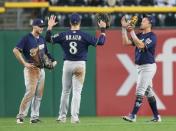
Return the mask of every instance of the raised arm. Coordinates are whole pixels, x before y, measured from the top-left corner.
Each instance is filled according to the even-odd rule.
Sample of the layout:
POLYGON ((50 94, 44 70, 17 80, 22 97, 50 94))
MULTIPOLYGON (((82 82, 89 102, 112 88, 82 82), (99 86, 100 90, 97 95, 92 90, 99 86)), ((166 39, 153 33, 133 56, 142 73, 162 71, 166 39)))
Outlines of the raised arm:
POLYGON ((127 28, 129 24, 126 22, 125 16, 124 15, 121 19, 122 31, 122 44, 125 45, 132 45, 132 41, 128 38, 127 29, 125 28, 127 28))
POLYGON ((52 28, 59 22, 56 22, 56 16, 52 15, 49 19, 48 17, 48 26, 47 31, 45 37, 46 41, 52 43, 53 42, 52 39, 52 31, 51 33, 52 28))
POLYGON ((101 31, 101 33, 98 39, 97 40, 96 45, 104 45, 106 37, 104 36, 106 36, 105 32, 106 28, 106 23, 105 22, 101 20, 102 21, 98 22, 98 26, 100 27, 101 31))
POLYGON ((135 44, 135 46, 142 49, 143 48, 145 48, 145 46, 144 42, 139 39, 136 35, 134 30, 132 26, 128 26, 127 29, 129 31, 134 44, 135 44))

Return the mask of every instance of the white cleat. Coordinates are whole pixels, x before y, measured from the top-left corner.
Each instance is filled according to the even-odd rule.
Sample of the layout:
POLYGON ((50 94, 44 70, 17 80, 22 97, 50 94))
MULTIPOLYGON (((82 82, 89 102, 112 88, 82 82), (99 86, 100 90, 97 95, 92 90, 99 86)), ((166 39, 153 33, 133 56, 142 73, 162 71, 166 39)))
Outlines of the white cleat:
POLYGON ((124 116, 122 117, 125 121, 132 122, 136 122, 136 115, 129 114, 128 116, 124 116))
POLYGON ((161 121, 161 116, 159 115, 154 117, 153 118, 153 119, 149 121, 152 122, 161 122, 162 120, 161 121))
POLYGON ((60 118, 59 116, 58 119, 56 121, 60 123, 66 123, 66 117, 60 118))
POLYGON ((16 123, 19 124, 23 124, 24 122, 25 121, 21 118, 17 118, 16 123))
POLYGON ((79 124, 80 122, 80 120, 78 119, 71 118, 71 123, 74 124, 79 124))

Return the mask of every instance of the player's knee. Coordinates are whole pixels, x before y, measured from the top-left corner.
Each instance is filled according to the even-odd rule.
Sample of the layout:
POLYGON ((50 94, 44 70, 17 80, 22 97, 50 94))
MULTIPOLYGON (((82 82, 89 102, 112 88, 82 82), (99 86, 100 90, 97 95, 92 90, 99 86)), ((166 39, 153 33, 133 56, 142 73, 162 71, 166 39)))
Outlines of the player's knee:
POLYGON ((147 97, 149 103, 157 102, 156 101, 156 100, 154 96, 150 97, 147 97))
POLYGON ((136 101, 142 102, 143 98, 143 96, 141 95, 136 95, 136 101))
POLYGON ((62 95, 70 95, 70 91, 71 93, 70 89, 63 89, 62 91, 62 95))
POLYGON ((26 102, 31 101, 35 94, 35 92, 31 91, 27 92, 26 92, 24 96, 24 101, 28 101, 26 102))
POLYGON ((36 96, 36 100, 39 101, 43 100, 42 99, 42 96, 36 96))
POLYGON ((141 96, 139 97, 144 97, 145 96, 145 92, 143 91, 139 91, 139 89, 136 93, 136 97, 141 96))
POLYGON ((138 86, 140 87, 137 87, 136 94, 136 96, 144 96, 146 91, 146 88, 142 86, 138 86))

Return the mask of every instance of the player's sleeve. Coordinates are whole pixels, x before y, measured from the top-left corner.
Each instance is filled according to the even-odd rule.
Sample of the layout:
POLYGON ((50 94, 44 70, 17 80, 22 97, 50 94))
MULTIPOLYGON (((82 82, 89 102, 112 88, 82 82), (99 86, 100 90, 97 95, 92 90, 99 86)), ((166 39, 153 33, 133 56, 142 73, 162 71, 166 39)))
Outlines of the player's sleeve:
POLYGON ((21 53, 23 51, 24 47, 24 46, 27 41, 26 39, 28 38, 24 37, 17 43, 17 44, 15 48, 17 48, 21 53))
POLYGON ((147 38, 144 42, 146 50, 147 49, 148 49, 154 46, 155 45, 157 40, 155 35, 151 35, 151 36, 147 38))
POLYGON ((53 44, 62 42, 63 38, 63 33, 58 33, 54 35, 53 36, 51 30, 47 30, 45 37, 45 40, 48 42, 53 44))
POLYGON ((99 37, 97 38, 88 34, 84 34, 84 38, 89 45, 97 46, 98 45, 104 45, 105 41, 106 38, 104 34, 101 33, 99 37))

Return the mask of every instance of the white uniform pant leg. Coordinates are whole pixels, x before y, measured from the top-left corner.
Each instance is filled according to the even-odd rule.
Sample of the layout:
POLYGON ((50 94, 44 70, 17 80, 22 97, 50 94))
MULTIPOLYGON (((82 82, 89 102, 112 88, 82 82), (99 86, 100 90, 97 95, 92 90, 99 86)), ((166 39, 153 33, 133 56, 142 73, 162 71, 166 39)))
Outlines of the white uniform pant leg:
POLYGON ((31 120, 38 119, 39 119, 39 111, 42 98, 43 94, 44 87, 45 77, 45 73, 44 69, 40 69, 40 74, 38 83, 37 88, 35 94, 35 95, 32 100, 31 107, 31 120))
POLYGON ((38 69, 32 69, 24 68, 24 75, 25 85, 26 89, 25 94, 22 100, 20 105, 19 114, 18 113, 17 118, 25 118, 23 117, 27 116, 28 112, 32 99, 34 96, 36 89, 38 81, 39 72, 38 69))
MULTIPOLYGON (((155 93, 154 92, 153 88, 153 84, 152 80, 151 80, 149 85, 145 93, 146 97, 153 97, 155 93)), ((152 67, 153 69, 153 73, 154 73, 153 77, 154 77, 154 76, 156 73, 157 68, 156 64, 151 65, 154 67, 152 67)), ((152 79, 153 79, 153 78, 152 78, 152 79)))
MULTIPOLYGON (((138 75, 137 82, 136 91, 136 95, 144 96, 149 86, 150 88, 152 85, 152 80, 156 72, 156 64, 154 63, 155 64, 151 64, 141 65, 137 67, 138 75)), ((153 95, 153 91, 151 88, 149 91, 150 95, 153 95)))
POLYGON ((72 119, 76 121, 79 120, 79 114, 80 106, 81 98, 81 94, 83 86, 85 75, 85 63, 83 63, 85 62, 81 63, 77 65, 76 66, 74 69, 74 73, 72 81, 73 88, 72 93, 71 109, 71 113, 72 119))
POLYGON ((69 98, 71 90, 72 82, 72 73, 71 69, 70 69, 72 65, 68 65, 70 64, 66 61, 65 60, 63 67, 62 82, 62 90, 60 102, 59 117, 60 118, 66 118, 66 116, 68 111, 69 105, 69 98))

